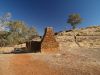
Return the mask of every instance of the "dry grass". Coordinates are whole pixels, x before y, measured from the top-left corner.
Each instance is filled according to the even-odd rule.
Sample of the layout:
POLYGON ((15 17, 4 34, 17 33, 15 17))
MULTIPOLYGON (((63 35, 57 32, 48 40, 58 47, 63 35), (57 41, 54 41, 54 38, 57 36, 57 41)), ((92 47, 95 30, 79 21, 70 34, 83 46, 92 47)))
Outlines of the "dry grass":
POLYGON ((43 54, 37 53, 35 54, 36 53, 26 54, 7 54, 3 55, 3 53, 0 57, 0 75, 100 75, 100 49, 93 49, 81 48, 78 48, 74 49, 69 49, 65 50, 67 49, 62 50, 57 54, 43 54))

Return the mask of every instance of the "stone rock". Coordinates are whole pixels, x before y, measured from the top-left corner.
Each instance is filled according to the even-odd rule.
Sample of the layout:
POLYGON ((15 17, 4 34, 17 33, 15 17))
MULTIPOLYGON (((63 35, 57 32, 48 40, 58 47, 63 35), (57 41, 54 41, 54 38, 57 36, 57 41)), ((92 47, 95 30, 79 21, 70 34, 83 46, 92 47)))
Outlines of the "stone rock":
POLYGON ((58 51, 59 49, 59 45, 55 38, 53 28, 52 27, 48 27, 45 29, 45 33, 41 42, 41 52, 46 53, 50 53, 53 52, 51 53, 55 52, 54 53, 58 51))

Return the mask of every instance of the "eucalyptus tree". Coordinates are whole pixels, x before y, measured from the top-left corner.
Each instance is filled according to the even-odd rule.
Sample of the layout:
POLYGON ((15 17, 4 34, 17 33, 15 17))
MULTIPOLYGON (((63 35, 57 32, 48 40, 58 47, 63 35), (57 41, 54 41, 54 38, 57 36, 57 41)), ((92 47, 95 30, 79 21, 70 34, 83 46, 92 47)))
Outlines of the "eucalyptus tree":
POLYGON ((5 46, 19 44, 23 43, 31 39, 33 38, 31 37, 38 35, 34 27, 30 27, 32 28, 28 27, 28 25, 22 21, 18 20, 20 21, 11 20, 11 13, 6 13, 6 14, 0 17, 0 46, 5 46))
POLYGON ((15 35, 11 37, 14 37, 16 39, 13 41, 17 41, 15 42, 19 44, 22 43, 23 43, 29 40, 30 40, 31 37, 37 35, 38 35, 34 27, 29 28, 24 22, 20 21, 14 21, 9 24, 10 33, 15 35))
POLYGON ((67 23, 69 23, 72 27, 74 35, 74 38, 77 45, 80 46, 77 40, 76 35, 74 32, 75 28, 76 30, 77 25, 79 25, 82 21, 82 17, 81 19, 80 14, 70 14, 68 17, 67 23))
POLYGON ((69 23, 72 27, 72 29, 75 29, 79 23, 80 24, 82 21, 82 19, 79 14, 70 14, 68 17, 67 23, 69 23))

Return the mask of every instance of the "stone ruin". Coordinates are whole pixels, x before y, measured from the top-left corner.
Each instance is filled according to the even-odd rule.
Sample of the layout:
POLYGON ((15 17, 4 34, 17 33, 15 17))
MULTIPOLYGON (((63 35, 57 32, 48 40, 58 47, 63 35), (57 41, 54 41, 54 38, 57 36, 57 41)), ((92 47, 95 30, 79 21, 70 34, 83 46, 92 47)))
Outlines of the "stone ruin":
POLYGON ((59 45, 55 38, 53 28, 52 27, 48 27, 45 29, 45 33, 41 42, 41 52, 46 53, 50 53, 48 52, 52 53, 51 52, 53 53, 58 51, 59 49, 59 45))
POLYGON ((34 40, 36 41, 33 40, 26 43, 26 46, 29 52, 37 52, 48 53, 52 53, 50 52, 54 53, 58 51, 59 50, 58 46, 59 48, 59 45, 55 38, 53 28, 52 27, 48 27, 45 29, 45 33, 41 41, 38 41, 34 40))
POLYGON ((30 42, 26 42, 26 45, 28 52, 32 52, 37 53, 35 52, 40 52, 40 41, 28 41, 30 42))

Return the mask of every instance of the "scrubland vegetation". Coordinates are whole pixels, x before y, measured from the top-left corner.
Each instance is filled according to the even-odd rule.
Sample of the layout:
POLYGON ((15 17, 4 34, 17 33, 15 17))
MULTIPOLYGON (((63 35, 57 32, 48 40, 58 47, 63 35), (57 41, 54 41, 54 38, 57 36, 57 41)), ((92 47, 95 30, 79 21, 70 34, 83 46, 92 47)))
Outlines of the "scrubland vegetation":
POLYGON ((9 46, 14 46, 14 45, 23 43, 30 40, 31 39, 35 36, 38 36, 38 34, 35 28, 34 27, 30 27, 24 22, 19 20, 15 20, 11 19, 11 13, 8 13, 4 14, 2 17, 1 15, 0 22, 0 47, 9 46))

